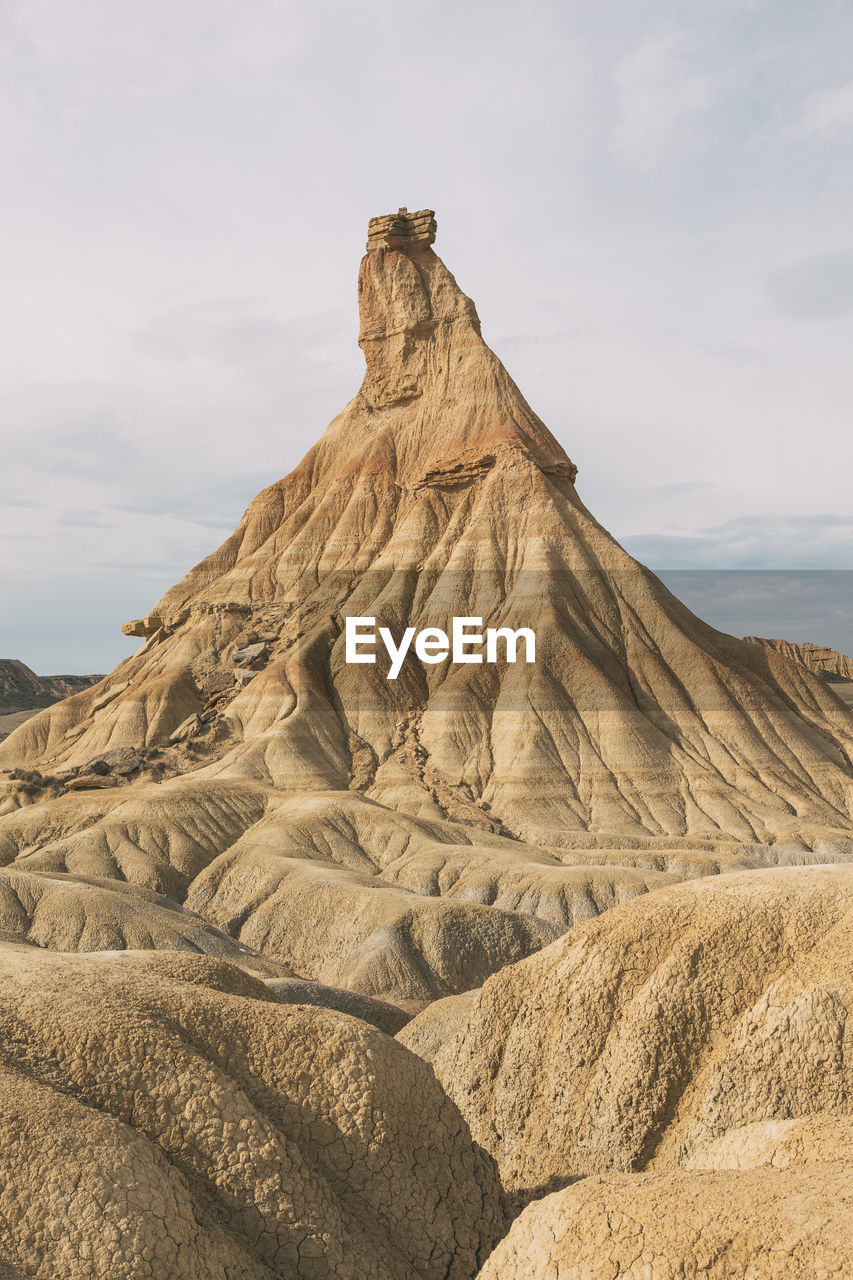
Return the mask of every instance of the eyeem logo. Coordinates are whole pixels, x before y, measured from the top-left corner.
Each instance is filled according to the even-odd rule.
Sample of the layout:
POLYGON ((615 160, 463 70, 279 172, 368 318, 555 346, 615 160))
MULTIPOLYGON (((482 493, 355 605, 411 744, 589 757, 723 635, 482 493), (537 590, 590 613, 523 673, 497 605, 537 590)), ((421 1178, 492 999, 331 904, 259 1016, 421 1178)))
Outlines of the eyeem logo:
MULTIPOLYGON (((429 626, 417 632, 415 627, 407 627, 398 645, 387 627, 378 627, 378 633, 391 661, 387 679, 396 680, 413 641, 416 656, 424 663, 436 664, 450 657, 454 663, 480 664, 484 661, 483 654, 469 651, 475 647, 485 645, 485 662, 497 664, 499 640, 504 643, 504 655, 508 663, 516 663, 519 640, 524 640, 525 663, 535 663, 535 632, 526 626, 515 630, 506 627, 482 629, 482 617, 454 617, 452 621, 452 644, 445 630, 429 626)), ((347 664, 375 664, 376 653, 363 651, 377 645, 376 621, 375 617, 347 617, 345 624, 345 660, 347 664)))

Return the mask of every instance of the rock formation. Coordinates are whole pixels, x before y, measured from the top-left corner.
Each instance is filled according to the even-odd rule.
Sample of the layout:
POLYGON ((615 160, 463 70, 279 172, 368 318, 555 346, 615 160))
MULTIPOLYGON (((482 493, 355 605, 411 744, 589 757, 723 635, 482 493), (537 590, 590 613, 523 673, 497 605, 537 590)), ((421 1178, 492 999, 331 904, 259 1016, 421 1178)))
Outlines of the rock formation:
POLYGON ((664 889, 583 925, 532 958, 491 978, 481 992, 435 1003, 402 1031, 399 1038, 428 1060, 469 1121, 473 1135, 495 1155, 516 1209, 524 1208, 481 1272, 481 1280, 534 1280, 553 1275, 588 1280, 657 1275, 729 1280, 732 1276, 843 1280, 853 1272, 853 1241, 848 1226, 853 1206, 853 1083, 849 1047, 853 1010, 853 867, 814 867, 731 874, 664 889))
POLYGON ((428 245, 435 242, 437 227, 434 210, 423 210, 416 213, 409 213, 406 207, 401 207, 396 215, 385 215, 370 219, 368 231, 367 253, 380 248, 405 249, 418 243, 428 245))
POLYGON ((598 525, 577 496, 574 466, 482 339, 476 310, 433 250, 434 215, 404 211, 372 221, 359 279, 360 337, 367 368, 362 388, 294 472, 255 498, 234 535, 126 630, 146 642, 105 680, 31 719, 0 745, 0 768, 15 769, 0 795, 0 857, 34 873, 123 879, 170 898, 299 975, 417 1010, 435 997, 463 992, 601 910, 688 873, 802 858, 851 831, 853 719, 820 681, 775 653, 721 634, 697 619, 598 525), (535 629, 536 664, 427 664, 411 654, 393 682, 381 655, 373 667, 345 662, 345 619, 372 615, 398 635, 405 626, 450 628, 453 617, 480 616, 486 626, 535 629))
POLYGON ((99 675, 76 676, 66 675, 40 677, 18 659, 0 659, 0 712, 18 711, 41 707, 65 698, 100 681, 103 677, 99 675))
POLYGON ((853 862, 853 717, 821 679, 780 652, 721 634, 697 619, 595 522, 575 490, 577 470, 483 341, 475 307, 434 252, 433 212, 374 218, 358 280, 364 384, 296 469, 255 498, 234 534, 125 631, 144 643, 107 678, 33 717, 0 746, 0 1010, 6 1090, 0 1091, 0 1276, 214 1280, 375 1276, 378 1280, 531 1276, 755 1275, 800 1274, 812 1255, 828 1278, 850 1274, 853 1263, 834 1224, 850 1197, 849 1167, 837 1155, 849 1136, 852 867, 804 864, 853 862), (475 617, 486 627, 535 632, 536 662, 465 662, 410 652, 394 680, 382 651, 373 665, 346 662, 347 623, 369 617, 398 638, 475 617), (516 1210, 533 1199, 487 1263, 507 1224, 497 1162, 516 1210))
POLYGON ((768 648, 780 653, 828 681, 853 681, 853 659, 835 650, 809 642, 795 643, 777 639, 770 639, 746 635, 745 640, 750 643, 768 648))

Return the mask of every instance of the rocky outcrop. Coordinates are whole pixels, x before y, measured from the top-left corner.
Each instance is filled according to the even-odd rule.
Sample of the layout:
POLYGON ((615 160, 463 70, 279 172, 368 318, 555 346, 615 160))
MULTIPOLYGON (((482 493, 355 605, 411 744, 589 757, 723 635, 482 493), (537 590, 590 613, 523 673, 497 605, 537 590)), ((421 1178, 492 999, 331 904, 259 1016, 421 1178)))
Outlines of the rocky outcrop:
POLYGON ((853 717, 820 677, 775 649, 725 636, 697 619, 598 525, 574 487, 578 471, 483 340, 477 311, 433 249, 434 214, 400 212, 372 221, 358 280, 363 386, 294 471, 259 494, 228 540, 124 630, 144 643, 108 677, 30 719, 0 745, 0 1164, 0 1273, 72 1280, 270 1280, 279 1276, 441 1280, 523 1276, 849 1275, 850 1253, 841 1235, 849 1200, 850 1045, 853 824, 853 717), (385 653, 370 665, 346 661, 347 621, 370 617, 392 632, 452 631, 453 618, 480 618, 485 628, 535 631, 536 662, 430 660, 416 648, 393 676, 385 653), (508 1236, 496 1164, 521 1214, 508 1236))
POLYGON ((644 869, 563 867, 555 856, 481 830, 396 815, 350 791, 317 798, 285 797, 273 801, 259 784, 190 776, 163 785, 150 781, 117 790, 79 792, 60 803, 49 797, 18 809, 0 824, 0 860, 42 873, 124 878, 180 902, 221 930, 305 977, 417 1010, 434 998, 479 986, 489 974, 559 936, 569 924, 678 877, 644 869))
POLYGON ((8 775, 0 787, 0 852, 5 862, 72 876, 121 876, 185 905, 221 931, 284 964, 301 977, 415 1010, 439 996, 459 994, 598 913, 679 877, 814 858, 853 834, 853 718, 821 681, 776 653, 720 634, 697 619, 598 525, 578 497, 574 465, 483 340, 476 308, 433 249, 433 214, 401 212, 373 222, 359 274, 360 341, 366 364, 363 386, 294 471, 255 498, 233 535, 129 628, 145 642, 105 680, 31 719, 0 745, 0 767, 67 781, 53 789, 8 775), (371 666, 346 662, 345 620, 365 615, 399 636, 405 627, 452 629, 453 617, 482 617, 484 627, 535 630, 536 662, 430 663, 411 653, 393 681, 384 654, 371 666), (136 772, 96 774, 90 765, 132 751, 143 761, 136 772))
POLYGON ((770 639, 746 635, 745 640, 750 643, 772 649, 829 681, 853 681, 853 659, 831 648, 814 644, 810 642, 794 643, 779 639, 770 639))
POLYGON ((14 868, 0 869, 0 936, 61 952, 156 950, 204 954, 230 961, 263 978, 286 979, 290 971, 283 965, 259 955, 164 896, 121 881, 50 874, 14 868))
POLYGON ((368 230, 367 252, 382 248, 404 249, 418 243, 431 245, 435 241, 437 228, 434 210, 424 210, 411 213, 403 206, 397 214, 379 216, 370 219, 368 230))
POLYGON ((613 844, 626 837, 766 841, 850 828, 851 717, 804 669, 795 682, 777 654, 722 635, 697 620, 647 571, 626 555, 584 508, 573 485, 576 469, 482 340, 477 314, 411 215, 382 220, 382 237, 364 258, 359 279, 360 339, 367 367, 362 389, 293 473, 258 496, 233 536, 162 599, 139 629, 148 642, 113 674, 110 684, 127 686, 103 707, 85 694, 32 721, 0 747, 0 761, 17 764, 70 759, 119 746, 159 746, 199 715, 191 739, 200 763, 225 758, 231 771, 267 774, 274 789, 346 787, 355 776, 353 742, 372 762, 367 791, 388 808, 419 812, 435 806, 425 773, 487 806, 512 836, 557 845, 571 832, 608 833, 613 844), (341 632, 343 614, 377 616, 391 627, 445 625, 452 616, 481 615, 487 623, 535 628, 540 639, 535 668, 408 664, 395 685, 381 668, 347 666, 341 632), (407 744, 421 754, 426 769, 406 757, 407 744), (387 239, 400 217, 407 236, 387 239), (397 739, 401 719, 410 724, 405 744, 397 739), (256 652, 247 669, 238 654, 256 652))

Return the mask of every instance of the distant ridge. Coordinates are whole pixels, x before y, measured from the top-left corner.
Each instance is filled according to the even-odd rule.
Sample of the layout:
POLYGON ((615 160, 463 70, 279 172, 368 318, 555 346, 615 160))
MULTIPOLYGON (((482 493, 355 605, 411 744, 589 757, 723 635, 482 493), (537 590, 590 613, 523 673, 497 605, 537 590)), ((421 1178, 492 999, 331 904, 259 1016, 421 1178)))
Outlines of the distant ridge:
POLYGON ((102 679, 102 675, 64 675, 38 676, 24 663, 17 659, 0 659, 0 711, 9 712, 47 706, 73 694, 90 687, 102 679))
POLYGON ((825 646, 820 646, 810 642, 796 643, 780 639, 764 638, 750 635, 743 638, 749 643, 770 648, 799 663, 824 679, 830 681, 840 681, 853 680, 853 659, 835 650, 825 646))

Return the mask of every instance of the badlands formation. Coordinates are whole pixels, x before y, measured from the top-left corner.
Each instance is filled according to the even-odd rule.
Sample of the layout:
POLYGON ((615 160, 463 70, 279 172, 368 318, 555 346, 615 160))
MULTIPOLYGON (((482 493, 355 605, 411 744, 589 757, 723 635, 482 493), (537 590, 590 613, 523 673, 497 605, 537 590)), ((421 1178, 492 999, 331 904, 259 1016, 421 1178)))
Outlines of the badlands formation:
POLYGON ((253 1280, 281 1277, 699 1277, 850 1276, 853 1252, 842 1228, 851 1201, 851 941, 853 886, 853 716, 825 681, 777 649, 724 636, 695 617, 593 519, 575 490, 576 469, 483 341, 476 310, 434 251, 434 216, 401 213, 372 221, 359 279, 363 386, 296 469, 255 498, 233 536, 125 630, 143 644, 107 678, 31 718, 0 745, 0 1002, 6 1087, 1 1096, 0 1276, 253 1280), (372 665, 346 662, 347 619, 372 618, 396 637, 463 619, 536 633, 536 663, 427 661, 411 650, 394 680, 381 646, 372 665))
POLYGON ((12 659, 0 659, 0 716, 5 712, 26 710, 44 706, 67 697, 100 681, 103 676, 79 676, 67 675, 39 677, 21 661, 12 659))
POLYGON ((820 646, 811 642, 795 643, 777 639, 770 639, 747 635, 746 640, 751 643, 767 647, 781 653, 799 663, 830 681, 853 681, 853 659, 844 654, 825 646, 820 646))

